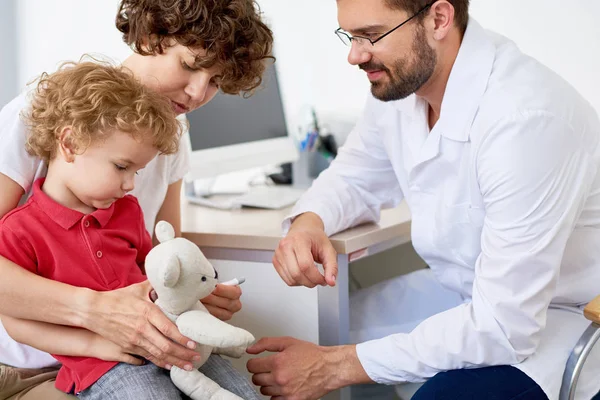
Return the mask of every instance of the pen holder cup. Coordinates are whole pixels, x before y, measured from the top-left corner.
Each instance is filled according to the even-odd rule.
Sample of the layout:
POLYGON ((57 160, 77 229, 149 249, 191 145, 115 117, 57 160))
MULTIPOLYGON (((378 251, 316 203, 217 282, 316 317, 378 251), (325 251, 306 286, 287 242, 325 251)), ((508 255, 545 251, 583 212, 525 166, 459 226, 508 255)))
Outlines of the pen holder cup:
POLYGON ((313 179, 318 178, 319 174, 329 167, 331 161, 325 157, 322 153, 318 152, 310 152, 305 154, 308 158, 308 169, 309 167, 308 173, 309 177, 313 179))

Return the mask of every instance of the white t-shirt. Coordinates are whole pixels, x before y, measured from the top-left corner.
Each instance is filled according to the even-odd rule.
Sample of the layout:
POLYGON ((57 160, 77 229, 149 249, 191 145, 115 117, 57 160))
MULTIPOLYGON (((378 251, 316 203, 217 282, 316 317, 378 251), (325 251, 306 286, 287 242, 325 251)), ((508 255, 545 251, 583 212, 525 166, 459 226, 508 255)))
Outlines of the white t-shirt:
MULTIPOLYGON (((24 92, 9 103, 0 112, 0 172, 18 183, 25 191, 24 199, 30 196, 34 180, 46 176, 47 168, 42 160, 27 153, 25 146, 27 128, 21 118, 21 114, 30 104, 29 92, 24 92)), ((145 223, 148 232, 152 235, 156 217, 166 195, 169 185, 178 181, 183 178, 190 168, 190 154, 191 150, 189 134, 186 130, 181 140, 178 152, 172 155, 159 155, 154 159, 136 176, 135 187, 132 194, 137 197, 144 213, 145 223)), ((55 364, 56 360, 49 355, 27 346, 15 342, 6 332, 0 322, 0 363, 25 368, 38 368, 55 364)), ((179 119, 185 119, 184 115, 179 119)))

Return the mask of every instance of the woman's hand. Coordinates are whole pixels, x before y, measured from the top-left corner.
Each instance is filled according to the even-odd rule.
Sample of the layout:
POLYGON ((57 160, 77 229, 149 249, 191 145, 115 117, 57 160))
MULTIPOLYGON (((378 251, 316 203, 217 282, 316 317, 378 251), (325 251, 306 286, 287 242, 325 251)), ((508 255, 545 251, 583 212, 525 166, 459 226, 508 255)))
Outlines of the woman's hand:
POLYGON ((148 281, 112 291, 102 292, 88 291, 87 312, 83 319, 83 327, 100 335, 118 346, 126 353, 139 355, 160 367, 169 369, 174 365, 187 370, 192 370, 192 360, 196 360, 200 356, 194 350, 197 344, 180 333, 177 328, 151 300, 149 295, 152 288, 148 281))
POLYGON ((214 291, 208 296, 202 299, 201 301, 211 314, 221 320, 226 321, 230 320, 235 313, 241 310, 242 306, 240 299, 242 292, 240 286, 231 286, 218 284, 214 291))

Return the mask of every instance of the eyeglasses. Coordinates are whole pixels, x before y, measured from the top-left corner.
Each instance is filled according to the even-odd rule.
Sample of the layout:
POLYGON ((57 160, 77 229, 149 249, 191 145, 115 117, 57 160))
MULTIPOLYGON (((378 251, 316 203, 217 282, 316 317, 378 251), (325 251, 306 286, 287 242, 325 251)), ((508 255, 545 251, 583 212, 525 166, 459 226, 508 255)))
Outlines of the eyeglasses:
POLYGON ((353 36, 339 28, 334 32, 346 46, 350 46, 353 41, 360 46, 364 45, 368 41, 373 45, 399 28, 406 24, 432 6, 438 1, 436 0, 426 5, 415 14, 400 24, 375 39, 371 39, 367 37, 361 36, 353 36))

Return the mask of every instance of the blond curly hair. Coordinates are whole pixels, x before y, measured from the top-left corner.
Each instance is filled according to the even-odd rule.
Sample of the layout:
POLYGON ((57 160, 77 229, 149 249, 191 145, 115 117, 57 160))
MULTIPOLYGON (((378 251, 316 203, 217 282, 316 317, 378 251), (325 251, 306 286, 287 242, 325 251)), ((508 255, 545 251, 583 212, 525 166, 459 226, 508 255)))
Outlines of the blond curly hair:
POLYGON ((56 156, 59 142, 58 138, 65 127, 70 127, 73 133, 70 139, 70 143, 78 153, 82 153, 87 147, 107 137, 116 130, 130 134, 137 140, 150 140, 161 154, 171 154, 177 151, 182 128, 168 99, 141 84, 127 68, 96 61, 64 62, 57 71, 51 74, 44 73, 37 79, 30 108, 21 115, 29 129, 26 144, 27 152, 48 162, 56 156))
POLYGON ((190 48, 202 48, 207 50, 207 54, 196 58, 194 68, 210 68, 215 65, 222 66, 222 73, 218 83, 221 91, 228 94, 241 94, 247 97, 261 84, 267 61, 272 60, 273 36, 272 32, 262 20, 260 9, 254 0, 122 0, 116 19, 117 29, 122 32, 124 41, 136 52, 143 55, 162 54, 166 48, 174 42, 190 48))

